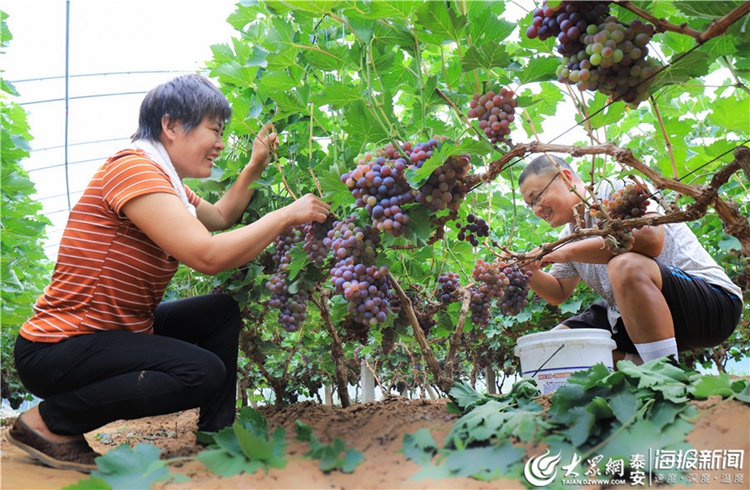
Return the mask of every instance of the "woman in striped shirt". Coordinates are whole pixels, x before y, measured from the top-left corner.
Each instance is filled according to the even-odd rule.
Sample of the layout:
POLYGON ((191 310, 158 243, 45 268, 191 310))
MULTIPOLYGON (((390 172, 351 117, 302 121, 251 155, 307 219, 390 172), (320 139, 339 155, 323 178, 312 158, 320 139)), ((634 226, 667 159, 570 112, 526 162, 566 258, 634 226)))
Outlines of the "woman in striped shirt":
POLYGON ((33 316, 22 326, 14 351, 19 377, 30 392, 44 400, 37 406, 21 414, 5 438, 51 467, 91 471, 98 454, 89 447, 83 434, 115 420, 140 418, 200 407, 199 430, 215 432, 234 422, 238 339, 242 323, 237 303, 227 295, 215 294, 165 302, 161 299, 180 262, 202 273, 213 274, 249 263, 289 226, 325 220, 331 207, 310 193, 279 211, 272 211, 250 225, 217 234, 211 232, 229 229, 240 219, 253 194, 252 186, 270 161, 270 150, 279 141, 268 125, 254 139, 250 161, 224 196, 214 204, 204 201, 182 183, 182 178, 206 178, 224 145, 222 138, 225 124, 232 114, 227 100, 215 86, 199 74, 177 77, 149 91, 141 105, 138 130, 133 137, 133 148, 116 153, 98 170, 69 216, 51 282, 36 302, 33 316))

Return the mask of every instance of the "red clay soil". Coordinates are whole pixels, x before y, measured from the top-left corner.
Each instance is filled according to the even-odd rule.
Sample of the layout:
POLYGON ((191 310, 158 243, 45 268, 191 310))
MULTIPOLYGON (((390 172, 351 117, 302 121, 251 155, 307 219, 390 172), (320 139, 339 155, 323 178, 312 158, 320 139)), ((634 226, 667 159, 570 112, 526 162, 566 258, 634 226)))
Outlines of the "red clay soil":
MULTIPOLYGON (((294 438, 296 419, 309 425, 322 443, 329 443, 336 437, 364 454, 364 460, 351 475, 336 471, 326 474, 318 468, 320 462, 302 457, 309 447, 306 443, 290 442, 287 449, 287 466, 283 469, 260 470, 254 474, 223 478, 212 474, 199 462, 191 460, 179 466, 171 465, 171 471, 191 477, 188 483, 160 483, 153 486, 159 489, 235 489, 258 488, 299 489, 363 488, 382 489, 466 489, 474 488, 521 489, 526 487, 519 481, 497 480, 489 483, 463 478, 415 481, 411 479, 421 468, 400 453, 404 433, 415 433, 419 428, 428 428, 437 442, 441 445, 454 420, 446 409, 446 401, 409 400, 398 397, 391 397, 383 401, 358 405, 345 409, 308 402, 299 403, 279 410, 267 406, 261 409, 271 428, 282 427, 287 430, 287 438, 294 438)), ((722 471, 706 472, 708 483, 673 488, 712 489, 749 489, 750 485, 747 459, 750 455, 750 406, 735 401, 723 402, 718 398, 697 403, 701 414, 688 440, 697 450, 730 449, 743 449, 746 459, 740 477, 732 475, 733 483, 722 483, 722 471), (734 483, 736 478, 743 478, 741 483, 734 483)), ((189 411, 165 416, 115 422, 86 435, 93 448, 103 453, 123 443, 134 445, 141 441, 161 447, 163 459, 194 455, 200 450, 195 445, 196 411, 189 411)), ((58 489, 77 482, 87 476, 77 472, 51 469, 37 464, 23 452, 3 441, 0 475, 3 489, 58 489)))

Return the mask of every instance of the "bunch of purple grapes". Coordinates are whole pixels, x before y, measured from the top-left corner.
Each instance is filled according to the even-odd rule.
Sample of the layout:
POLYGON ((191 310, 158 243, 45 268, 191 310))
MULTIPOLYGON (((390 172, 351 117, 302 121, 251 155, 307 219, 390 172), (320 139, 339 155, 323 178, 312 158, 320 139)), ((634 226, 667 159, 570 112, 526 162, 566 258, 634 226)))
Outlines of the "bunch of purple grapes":
POLYGON ((470 171, 470 157, 466 155, 451 156, 433 171, 424 185, 419 189, 413 189, 404 178, 404 171, 409 168, 421 168, 426 160, 430 158, 436 148, 446 138, 439 136, 435 136, 426 142, 413 145, 410 141, 401 143, 397 146, 390 142, 381 147, 363 154, 355 158, 357 168, 342 175, 341 180, 351 192, 358 206, 366 210, 376 229, 397 237, 407 233, 410 217, 403 207, 416 201, 426 206, 429 210, 434 211, 457 208, 469 190, 466 181, 470 171))
MULTIPOLYGON (((458 209, 460 203, 466 195, 469 189, 466 180, 470 171, 470 157, 466 155, 450 156, 445 162, 434 170, 424 185, 420 188, 416 198, 417 202, 424 204, 433 212, 448 209, 458 209)), ((422 166, 423 161, 419 161, 418 165, 422 166)))
POLYGON ((342 325, 346 333, 342 338, 342 342, 358 342, 363 345, 367 345, 369 334, 369 325, 365 325, 359 322, 357 322, 355 318, 348 316, 344 320, 342 325))
POLYGON ((491 90, 482 95, 475 93, 469 104, 470 108, 466 114, 469 119, 479 119, 479 128, 484 131, 491 143, 505 142, 507 136, 511 133, 510 125, 515 119, 515 109, 517 105, 514 92, 507 88, 503 88, 497 93, 491 90))
POLYGON ((528 295, 529 289, 528 280, 532 277, 532 272, 522 267, 505 265, 503 268, 503 272, 509 283, 503 289, 504 293, 501 300, 501 308, 504 315, 517 316, 528 303, 528 295))
POLYGON ((655 31, 654 26, 635 19, 628 26, 620 22, 610 14, 609 1, 564 1, 557 7, 549 7, 545 1, 541 8, 534 11, 532 25, 527 28, 526 35, 531 39, 538 37, 542 40, 555 36, 558 42, 557 49, 563 59, 557 71, 558 81, 576 85, 579 90, 599 91, 634 108, 641 102, 648 99, 648 92, 655 80, 653 74, 662 68, 657 60, 648 57, 647 45, 655 31))
POLYGON ((437 325, 437 319, 433 316, 418 316, 418 323, 420 328, 426 337, 429 335, 433 327, 437 325))
POLYGON ((627 27, 619 22, 615 16, 609 16, 597 25, 591 24, 582 36, 584 49, 563 59, 563 63, 557 71, 559 81, 576 85, 579 90, 599 91, 617 100, 622 100, 632 108, 649 98, 649 90, 656 79, 653 74, 663 67, 656 59, 647 56, 649 51, 647 46, 654 32, 654 26, 635 19, 627 27))
POLYGON ((300 325, 304 323, 309 299, 309 292, 301 288, 296 293, 290 294, 287 283, 288 271, 291 262, 290 251, 295 244, 303 240, 303 226, 296 226, 288 229, 274 240, 274 251, 272 258, 275 264, 274 272, 266 283, 266 287, 271 291, 272 295, 268 305, 279 310, 278 321, 289 332, 296 331, 300 325))
POLYGON ((602 203, 606 208, 611 218, 616 219, 627 219, 639 217, 645 214, 650 203, 649 198, 649 191, 644 185, 632 183, 628 183, 626 186, 614 192, 609 200, 603 200, 602 203))
POLYGON ((386 356, 391 353, 395 347, 395 343, 397 334, 395 327, 388 327, 382 330, 381 348, 386 356))
POLYGON ((610 13, 609 1, 564 1, 557 7, 549 7, 546 0, 544 0, 541 7, 533 12, 532 25, 527 28, 526 35, 529 39, 538 38, 543 41, 551 37, 556 37, 559 43, 557 49, 564 57, 581 50, 580 37, 586 30, 589 25, 598 23, 610 13))
POLYGON ((337 293, 349 301, 348 311, 358 323, 369 326, 384 322, 389 309, 388 267, 376 265, 378 246, 380 242, 380 235, 369 226, 364 228, 357 226, 352 215, 340 221, 336 221, 328 234, 336 263, 331 271, 331 281, 337 293))
POLYGON ((457 224, 458 233, 457 238, 462 241, 464 240, 469 242, 476 247, 479 243, 478 237, 489 237, 489 227, 484 219, 477 217, 473 214, 469 214, 467 217, 468 224, 464 225, 460 223, 457 224))
POLYGON ((441 288, 440 297, 441 302, 448 304, 457 301, 453 293, 461 286, 460 281, 460 276, 458 273, 450 272, 446 272, 438 277, 438 282, 441 288))
POLYGON ((605 237, 606 248, 616 255, 629 252, 632 250, 635 241, 632 229, 620 229, 605 237))
POLYGON ((305 243, 303 247, 307 254, 308 260, 322 266, 330 250, 331 244, 331 240, 327 237, 328 233, 333 226, 335 219, 330 213, 323 223, 313 222, 307 224, 304 229, 305 233, 305 243))
POLYGON ((407 161, 390 142, 386 147, 375 150, 375 155, 369 152, 356 158, 357 166, 353 171, 344 173, 341 177, 341 181, 348 187, 356 201, 357 205, 366 209, 376 228, 394 236, 401 236, 406 232, 410 219, 409 215, 403 211, 402 206, 414 201, 414 194, 404 177, 404 171, 407 167, 407 161))
POLYGON ((489 324, 492 301, 497 298, 501 298, 504 295, 503 288, 509 285, 509 281, 503 272, 498 261, 491 262, 487 262, 482 259, 478 259, 473 270, 472 276, 476 284, 470 288, 471 300, 470 304, 471 318, 472 322, 476 325, 485 326, 489 324))

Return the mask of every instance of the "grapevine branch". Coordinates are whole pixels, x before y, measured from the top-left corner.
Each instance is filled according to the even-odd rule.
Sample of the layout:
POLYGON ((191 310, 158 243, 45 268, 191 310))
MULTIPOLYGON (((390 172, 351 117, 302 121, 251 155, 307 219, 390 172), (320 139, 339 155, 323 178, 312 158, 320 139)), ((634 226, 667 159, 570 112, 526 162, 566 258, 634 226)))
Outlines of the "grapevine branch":
MULTIPOLYGON (((468 314, 471 301, 471 295, 467 288, 460 288, 459 291, 462 299, 462 303, 457 322, 456 328, 450 339, 449 347, 449 351, 445 365, 445 377, 452 379, 453 373, 453 365, 456 354, 460 344, 461 337, 468 314)), ((444 388, 443 392, 447 392, 444 388)))
POLYGON ((316 300, 314 296, 311 299, 318 309, 323 320, 331 336, 332 343, 331 348, 331 354, 335 361, 336 367, 336 382, 340 400, 342 404, 342 408, 348 408, 351 404, 348 393, 348 388, 347 371, 344 362, 344 355, 341 340, 332 321, 328 307, 328 291, 320 291, 320 301, 316 300))
POLYGON ((516 145, 508 154, 490 164, 487 172, 475 178, 480 182, 488 182, 497 177, 511 159, 524 156, 528 153, 542 153, 546 152, 567 153, 575 157, 596 154, 608 154, 622 164, 640 172, 652 181, 658 189, 671 189, 683 195, 693 198, 695 202, 686 207, 685 211, 671 210, 665 215, 611 221, 608 228, 600 230, 589 229, 579 230, 565 238, 542 246, 541 255, 548 253, 569 240, 587 236, 605 236, 612 230, 632 228, 697 220, 705 215, 709 206, 714 207, 724 224, 725 232, 737 238, 740 241, 744 255, 750 255, 750 225, 747 218, 741 215, 736 207, 720 198, 718 192, 721 185, 725 184, 733 174, 741 169, 750 169, 750 148, 739 146, 733 152, 735 160, 715 174, 708 186, 692 186, 673 179, 666 178, 653 169, 636 158, 631 151, 617 146, 612 143, 594 146, 573 146, 549 144, 533 143, 516 145))
POLYGON ((744 2, 721 18, 712 21, 704 32, 698 31, 690 27, 685 23, 679 25, 671 24, 667 20, 657 18, 628 1, 617 2, 619 5, 654 24, 656 30, 661 32, 670 31, 690 36, 694 38, 698 44, 702 44, 715 37, 725 34, 729 26, 749 12, 750 12, 750 2, 744 2))
POLYGON ((435 378, 437 386, 443 391, 448 393, 454 384, 452 378, 444 375, 435 356, 424 335, 410 301, 394 276, 389 272, 388 277, 394 290, 401 301, 402 307, 406 313, 412 328, 415 337, 420 347, 428 368, 435 378))

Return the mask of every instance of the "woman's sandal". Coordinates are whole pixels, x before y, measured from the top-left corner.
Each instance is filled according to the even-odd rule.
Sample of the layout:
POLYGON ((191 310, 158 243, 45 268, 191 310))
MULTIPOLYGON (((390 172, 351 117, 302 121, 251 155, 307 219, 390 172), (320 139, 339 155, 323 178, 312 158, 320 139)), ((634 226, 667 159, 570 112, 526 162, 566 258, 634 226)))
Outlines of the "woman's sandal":
POLYGON ((19 415, 12 428, 5 432, 5 437, 8 442, 18 447, 46 465, 54 468, 75 470, 87 473, 97 469, 95 459, 101 455, 93 450, 84 438, 64 443, 51 441, 33 431, 25 423, 19 415))

